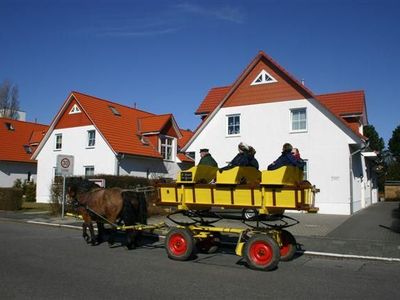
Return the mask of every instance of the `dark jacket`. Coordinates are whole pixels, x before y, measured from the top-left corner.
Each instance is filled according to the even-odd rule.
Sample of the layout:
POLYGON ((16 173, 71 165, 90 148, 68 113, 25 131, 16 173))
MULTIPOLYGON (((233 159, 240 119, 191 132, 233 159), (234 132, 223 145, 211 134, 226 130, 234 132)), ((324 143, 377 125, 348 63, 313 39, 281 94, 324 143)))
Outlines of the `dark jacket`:
POLYGON ((219 170, 228 170, 234 167, 239 166, 248 166, 256 168, 257 170, 259 169, 259 165, 257 160, 255 159, 254 155, 244 152, 240 153, 238 153, 232 160, 229 164, 229 165, 222 168, 219 170))
POLYGON ((209 154, 207 154, 201 158, 198 165, 206 165, 216 167, 218 167, 218 165, 217 163, 211 155, 211 154, 207 153, 209 154))
POLYGON ((281 156, 275 161, 268 166, 268 170, 274 170, 279 168, 283 166, 293 166, 298 167, 301 169, 303 168, 305 164, 303 160, 299 159, 299 160, 295 158, 291 152, 282 152, 281 156))

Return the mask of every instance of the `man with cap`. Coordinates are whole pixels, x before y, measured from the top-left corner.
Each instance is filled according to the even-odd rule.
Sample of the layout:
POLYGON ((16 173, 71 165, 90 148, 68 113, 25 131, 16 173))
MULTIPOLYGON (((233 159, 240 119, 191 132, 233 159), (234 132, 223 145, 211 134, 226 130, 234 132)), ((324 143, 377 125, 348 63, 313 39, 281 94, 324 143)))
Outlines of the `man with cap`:
POLYGON ((214 167, 218 167, 218 165, 216 161, 214 159, 209 152, 209 149, 203 148, 204 149, 200 149, 200 154, 201 158, 198 165, 206 165, 214 167))

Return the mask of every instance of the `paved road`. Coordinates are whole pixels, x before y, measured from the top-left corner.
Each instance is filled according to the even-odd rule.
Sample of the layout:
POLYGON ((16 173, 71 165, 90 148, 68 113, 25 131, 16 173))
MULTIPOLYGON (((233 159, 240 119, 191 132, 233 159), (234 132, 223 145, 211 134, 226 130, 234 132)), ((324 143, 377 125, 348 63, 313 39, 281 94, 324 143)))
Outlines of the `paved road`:
POLYGON ((291 262, 280 263, 277 270, 270 272, 257 272, 245 268, 238 257, 232 254, 233 249, 224 249, 215 255, 201 255, 192 262, 179 262, 168 260, 161 243, 152 243, 129 252, 121 247, 110 248, 105 244, 94 247, 84 244, 79 231, 65 228, 57 228, 13 222, 9 220, 0 220, 0 256, 2 260, 0 267, 0 293, 2 299, 115 299, 119 298, 144 299, 246 299, 272 298, 277 299, 339 299, 343 298, 384 299, 395 299, 400 297, 398 282, 400 275, 400 263, 356 260, 341 260, 301 256, 291 262))

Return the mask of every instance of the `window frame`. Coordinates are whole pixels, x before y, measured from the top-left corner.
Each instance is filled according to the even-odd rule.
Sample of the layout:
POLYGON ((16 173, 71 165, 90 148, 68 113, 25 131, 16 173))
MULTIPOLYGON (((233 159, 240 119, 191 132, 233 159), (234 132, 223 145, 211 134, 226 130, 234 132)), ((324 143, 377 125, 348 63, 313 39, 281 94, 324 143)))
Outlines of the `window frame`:
POLYGON ((276 83, 277 81, 273 76, 266 71, 264 70, 262 70, 255 78, 251 84, 252 86, 257 85, 267 84, 276 83), (261 81, 258 81, 258 80, 261 76, 261 81), (266 80, 267 76, 270 80, 266 80))
POLYGON ((54 150, 57 151, 61 151, 62 149, 62 133, 58 133, 56 134, 55 135, 54 150), (60 138, 60 142, 59 143, 58 138, 60 138))
POLYGON ((240 136, 241 132, 241 114, 239 113, 235 114, 232 114, 226 115, 226 136, 231 137, 233 137, 240 136), (234 119, 233 124, 230 125, 229 120, 231 118, 235 118, 238 117, 239 122, 237 126, 234 119), (238 126, 239 128, 238 132, 230 133, 230 127, 234 126, 232 127, 234 127, 238 126))
POLYGON ((96 142, 96 130, 92 129, 91 130, 87 130, 87 143, 86 147, 89 148, 95 148, 96 142), (93 137, 89 136, 91 135, 92 132, 94 135, 93 137), (93 143, 91 146, 91 141, 93 141, 93 143))
POLYGON ((84 171, 85 177, 91 176, 95 175, 95 166, 93 165, 86 165, 88 166, 84 166, 84 171), (88 170, 91 170, 91 174, 88 174, 88 170))
POLYGON ((300 108, 296 108, 290 109, 290 132, 294 133, 301 132, 307 132, 308 130, 308 122, 307 109, 306 107, 302 107, 300 108), (305 115, 305 120, 297 120, 296 121, 299 125, 304 121, 305 123, 305 128, 294 129, 294 117, 295 113, 301 112, 304 111, 305 115))
POLYGON ((174 161, 174 148, 175 150, 174 142, 174 138, 170 136, 164 135, 160 135, 159 140, 159 153, 162 155, 163 159, 163 160, 170 161, 174 161), (170 154, 168 157, 168 149, 170 149, 170 154), (163 143, 163 139, 165 139, 165 143, 163 143), (166 142, 170 141, 171 143, 169 144, 166 142))

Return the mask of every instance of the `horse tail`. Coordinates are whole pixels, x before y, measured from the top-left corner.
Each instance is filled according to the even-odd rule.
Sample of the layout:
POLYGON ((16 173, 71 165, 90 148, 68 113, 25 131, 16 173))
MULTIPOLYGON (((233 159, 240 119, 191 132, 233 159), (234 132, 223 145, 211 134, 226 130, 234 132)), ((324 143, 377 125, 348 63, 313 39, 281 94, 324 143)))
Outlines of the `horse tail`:
POLYGON ((129 192, 123 192, 122 194, 123 204, 121 213, 121 217, 123 221, 126 226, 133 225, 136 223, 137 218, 137 214, 133 205, 131 201, 132 197, 129 192))
POLYGON ((139 192, 138 191, 137 196, 139 207, 138 206, 139 218, 139 222, 142 224, 147 224, 147 203, 145 195, 145 193, 139 192))
POLYGON ((146 199, 144 193, 129 191, 125 191, 122 193, 123 203, 123 207, 121 216, 124 221, 125 225, 133 225, 134 223, 147 224, 147 204, 146 199))

